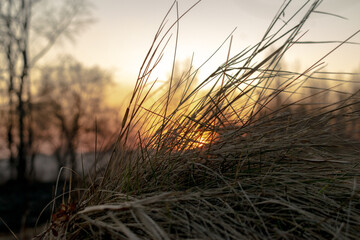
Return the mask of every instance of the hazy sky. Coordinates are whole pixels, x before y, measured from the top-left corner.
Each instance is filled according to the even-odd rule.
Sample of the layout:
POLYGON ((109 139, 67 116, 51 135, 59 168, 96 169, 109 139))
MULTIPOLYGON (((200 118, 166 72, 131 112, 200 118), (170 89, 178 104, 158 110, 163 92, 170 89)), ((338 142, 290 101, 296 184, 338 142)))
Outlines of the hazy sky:
MULTIPOLYGON (((76 43, 68 43, 57 47, 54 52, 71 53, 80 61, 88 65, 97 65, 114 71, 117 81, 131 85, 135 82, 139 68, 150 46, 154 36, 164 16, 174 0, 92 0, 94 7, 94 15, 96 22, 87 28, 77 39, 76 43)), ((194 64, 198 66, 214 52, 232 31, 236 28, 231 51, 233 55, 245 48, 256 43, 260 40, 284 0, 203 0, 181 20, 178 53, 178 59, 183 60, 190 57, 194 54, 194 64)), ((310 31, 305 35, 303 40, 343 40, 360 29, 360 0, 324 0, 323 5, 317 10, 330 12, 348 18, 347 20, 320 14, 314 15, 304 29, 310 31)), ((329 71, 352 71, 360 68, 360 45, 350 45, 343 47, 330 57, 326 59, 329 71)), ((295 65, 304 69, 321 57, 335 46, 333 43, 328 45, 314 46, 303 45, 292 50, 291 55, 286 59, 289 65, 295 65)), ((205 66, 200 77, 204 77, 226 60, 228 43, 215 56, 212 62, 205 66)), ((166 74, 171 71, 171 62, 173 51, 173 45, 170 45, 166 52, 168 56, 159 70, 159 78, 165 78, 166 74)), ((180 14, 197 1, 194 0, 179 0, 179 10, 180 14)), ((294 0, 293 9, 306 1, 300 0, 294 0)), ((176 13, 174 10, 169 19, 171 23, 175 19, 176 13)), ((360 34, 351 41, 360 42, 360 34)))

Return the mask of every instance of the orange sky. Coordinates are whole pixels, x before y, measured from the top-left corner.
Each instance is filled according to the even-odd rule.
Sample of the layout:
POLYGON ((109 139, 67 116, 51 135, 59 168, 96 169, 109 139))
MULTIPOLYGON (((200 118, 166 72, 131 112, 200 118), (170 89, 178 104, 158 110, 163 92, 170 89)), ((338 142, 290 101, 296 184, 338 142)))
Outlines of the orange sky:
MULTIPOLYGON (((134 86, 139 68, 144 58, 162 19, 173 2, 172 0, 103 0, 99 1, 93 0, 94 8, 94 16, 97 21, 86 29, 77 39, 76 43, 67 43, 57 46, 48 57, 54 56, 58 53, 70 53, 86 65, 98 65, 104 68, 114 71, 116 80, 124 85, 134 86)), ((260 40, 284 0, 204 0, 180 21, 180 33, 177 57, 180 61, 190 57, 194 54, 194 65, 198 66, 206 60, 220 45, 233 30, 237 28, 233 36, 232 56, 246 47, 255 44, 260 40)), ((343 40, 360 29, 360 0, 325 0, 318 10, 330 12, 348 18, 347 20, 320 14, 314 15, 305 26, 304 30, 310 30, 302 40, 315 40, 319 41, 332 40, 343 40)), ((326 59, 329 71, 352 71, 360 68, 360 45, 349 45, 342 48, 326 59)), ((334 44, 312 46, 304 45, 292 49, 289 55, 286 59, 289 65, 296 66, 305 69, 337 45, 334 44)), ((211 73, 220 64, 226 60, 228 43, 214 57, 211 62, 201 70, 200 79, 211 73)), ((171 64, 173 55, 173 45, 170 45, 157 74, 160 79, 164 79, 171 70, 171 64)), ((196 0, 179 0, 179 11, 181 15, 196 0)), ((305 1, 299 0, 294 0, 292 10, 296 9, 305 1)), ((169 20, 174 21, 177 12, 173 11, 169 20)), ((360 42, 360 34, 351 41, 360 42)))

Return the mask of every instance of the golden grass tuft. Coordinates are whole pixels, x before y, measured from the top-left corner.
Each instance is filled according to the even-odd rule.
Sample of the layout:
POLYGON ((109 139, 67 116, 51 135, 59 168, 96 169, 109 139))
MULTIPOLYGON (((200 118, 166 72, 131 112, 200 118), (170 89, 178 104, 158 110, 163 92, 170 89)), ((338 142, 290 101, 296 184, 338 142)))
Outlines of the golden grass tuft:
POLYGON ((279 69, 279 64, 287 49, 296 45, 303 25, 315 11, 321 1, 307 3, 284 23, 280 18, 289 5, 284 4, 259 43, 229 59, 206 79, 194 86, 196 72, 191 69, 179 79, 171 79, 166 94, 160 96, 149 81, 151 73, 161 57, 170 30, 177 26, 177 21, 167 30, 161 25, 142 67, 123 121, 122 128, 109 161, 105 168, 98 169, 97 174, 91 176, 75 206, 67 215, 66 221, 50 221, 48 230, 37 236, 42 239, 356 239, 360 238, 360 196, 357 184, 360 172, 359 143, 350 128, 358 121, 359 94, 342 92, 340 100, 319 104, 312 103, 321 96, 340 94, 336 87, 318 88, 316 92, 309 95, 305 95, 305 83, 315 77, 322 60, 300 73, 279 69), (258 62, 259 55, 268 52, 267 56, 258 62), (181 98, 174 98, 176 92, 182 90, 181 98), (298 22, 294 22, 300 14, 304 14, 298 22), (153 104, 151 97, 159 99, 153 104))

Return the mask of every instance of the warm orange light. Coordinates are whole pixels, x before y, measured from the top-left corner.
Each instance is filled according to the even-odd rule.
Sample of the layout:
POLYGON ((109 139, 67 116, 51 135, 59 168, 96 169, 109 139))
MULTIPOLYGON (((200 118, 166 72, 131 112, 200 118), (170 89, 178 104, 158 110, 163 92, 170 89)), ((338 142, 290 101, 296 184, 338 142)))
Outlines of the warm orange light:
POLYGON ((201 137, 198 142, 198 147, 202 147, 206 144, 210 142, 211 141, 206 141, 208 140, 203 137, 201 137))
POLYGON ((214 132, 208 131, 200 132, 202 131, 198 131, 190 135, 190 141, 187 141, 190 143, 184 148, 187 149, 196 149, 205 147, 207 145, 212 143, 215 139, 217 134, 214 132))

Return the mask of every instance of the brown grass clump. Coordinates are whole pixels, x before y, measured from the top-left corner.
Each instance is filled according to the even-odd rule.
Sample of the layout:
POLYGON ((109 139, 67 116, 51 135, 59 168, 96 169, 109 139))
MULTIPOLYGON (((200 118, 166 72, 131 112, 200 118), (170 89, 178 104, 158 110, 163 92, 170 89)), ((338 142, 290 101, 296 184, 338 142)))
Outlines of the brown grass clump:
POLYGON ((229 59, 205 80, 194 86, 195 73, 191 69, 179 79, 170 79, 167 93, 160 97, 158 93, 153 93, 149 78, 153 69, 158 63, 169 32, 182 16, 166 32, 162 23, 142 67, 129 105, 124 116, 122 128, 109 161, 105 168, 100 168, 94 176, 90 176, 87 187, 81 190, 81 195, 75 204, 62 206, 50 223, 48 229, 37 237, 44 239, 356 239, 360 238, 360 193, 357 184, 360 172, 359 143, 352 133, 358 119, 359 94, 342 92, 342 100, 314 105, 312 101, 320 96, 340 94, 336 87, 320 88, 310 95, 304 95, 305 82, 316 77, 314 70, 320 66, 323 58, 301 74, 278 69, 279 62, 289 48, 296 44, 302 26, 316 10, 321 1, 314 1, 306 4, 285 22, 279 20, 289 5, 284 4, 271 24, 262 41, 229 59), (262 60, 257 62, 259 55, 270 50, 275 48, 262 60), (178 100, 174 98, 176 91, 183 91, 178 100), (150 105, 152 96, 159 99, 150 105), (299 22, 292 22, 302 14, 299 22))

